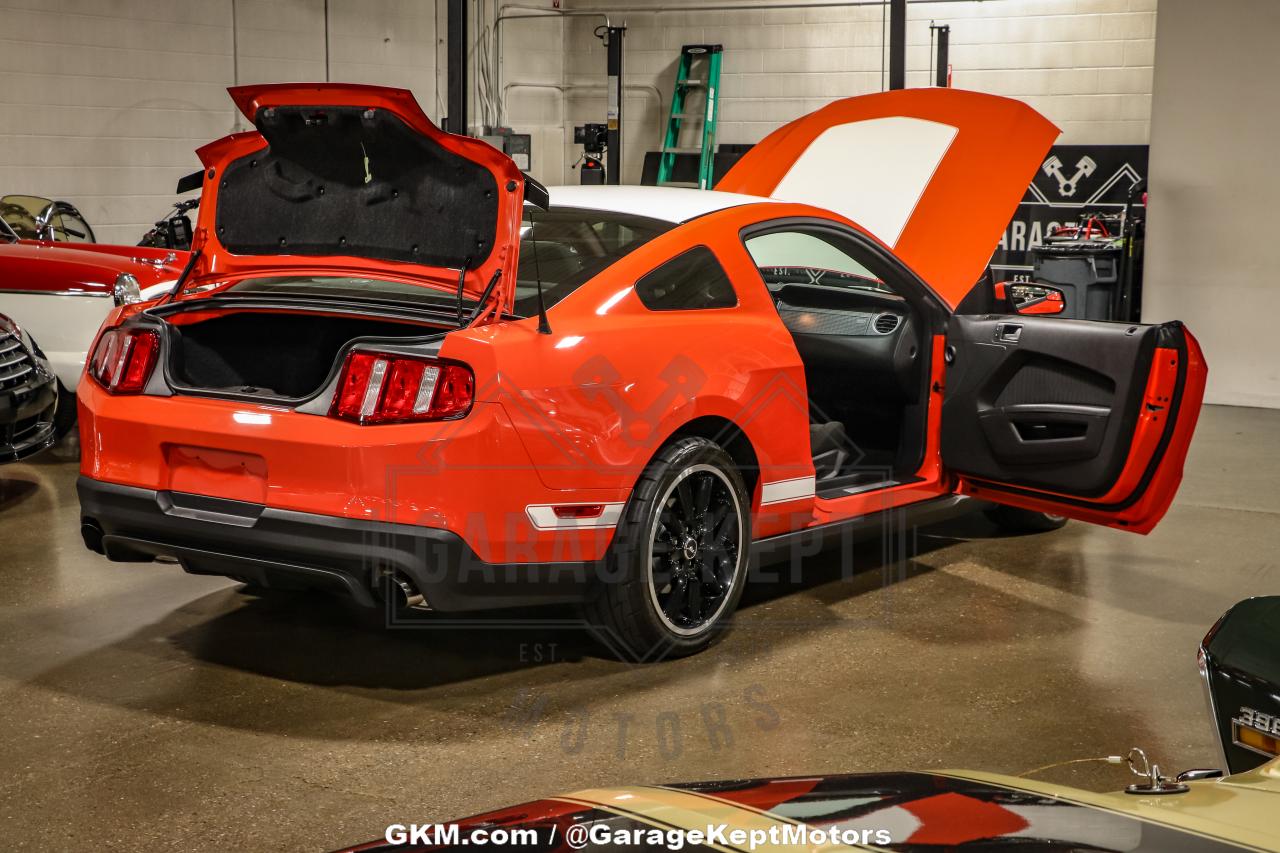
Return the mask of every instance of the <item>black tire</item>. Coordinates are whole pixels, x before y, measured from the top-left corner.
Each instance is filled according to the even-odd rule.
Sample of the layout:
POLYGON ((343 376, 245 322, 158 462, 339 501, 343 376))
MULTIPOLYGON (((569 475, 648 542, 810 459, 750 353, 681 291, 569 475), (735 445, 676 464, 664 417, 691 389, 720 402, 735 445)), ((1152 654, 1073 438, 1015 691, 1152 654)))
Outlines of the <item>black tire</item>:
POLYGON ((730 456, 714 442, 694 436, 673 441, 659 452, 640 478, 625 509, 606 560, 605 570, 582 609, 599 642, 624 659, 644 662, 689 655, 704 650, 722 636, 743 592, 748 568, 750 537, 750 500, 741 476, 730 456))
POLYGON ((62 439, 76 426, 77 418, 76 393, 65 388, 59 380, 58 385, 58 400, 54 415, 55 431, 58 438, 62 439))
POLYGON ((994 523, 1003 530, 1014 533, 1046 532, 1062 528, 1069 520, 1063 516, 1002 505, 998 505, 986 510, 986 515, 994 523))

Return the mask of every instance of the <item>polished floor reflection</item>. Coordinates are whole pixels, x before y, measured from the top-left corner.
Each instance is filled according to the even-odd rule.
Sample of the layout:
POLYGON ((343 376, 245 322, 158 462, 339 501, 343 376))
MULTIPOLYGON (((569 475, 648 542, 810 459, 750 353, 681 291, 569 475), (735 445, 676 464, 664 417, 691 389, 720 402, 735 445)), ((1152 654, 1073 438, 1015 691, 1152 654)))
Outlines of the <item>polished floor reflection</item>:
MULTIPOLYGON (((1000 538, 980 515, 917 532, 886 568, 880 543, 808 560, 802 579, 779 577, 751 588, 727 641, 696 658, 637 668, 607 659, 574 627, 383 629, 377 620, 321 595, 250 597, 229 581, 188 576, 174 565, 113 564, 85 550, 79 540, 74 460, 53 457, 0 469, 0 824, 11 849, 325 849, 380 835, 386 824, 450 818, 531 797, 607 784, 846 771, 957 767, 1016 773, 1048 763, 1118 753, 1139 744, 1167 768, 1213 765, 1216 758, 1195 668, 1197 640, 1229 604, 1248 595, 1279 592, 1280 412, 1209 407, 1203 415, 1179 499, 1162 526, 1148 538, 1079 524, 1045 535, 1000 538)), ((1117 768, 1084 764, 1051 770, 1043 777, 1099 789, 1128 783, 1117 768)))

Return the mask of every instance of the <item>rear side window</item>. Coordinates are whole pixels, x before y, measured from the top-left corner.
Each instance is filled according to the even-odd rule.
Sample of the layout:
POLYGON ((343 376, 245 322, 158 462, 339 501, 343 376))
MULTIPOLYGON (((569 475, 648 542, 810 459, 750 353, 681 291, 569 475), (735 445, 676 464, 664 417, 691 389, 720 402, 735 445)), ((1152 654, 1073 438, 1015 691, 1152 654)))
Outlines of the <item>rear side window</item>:
POLYGON ((728 277, 712 251, 704 246, 698 246, 685 252, 642 277, 635 286, 638 297, 647 308, 654 311, 729 308, 737 305, 736 295, 728 277))

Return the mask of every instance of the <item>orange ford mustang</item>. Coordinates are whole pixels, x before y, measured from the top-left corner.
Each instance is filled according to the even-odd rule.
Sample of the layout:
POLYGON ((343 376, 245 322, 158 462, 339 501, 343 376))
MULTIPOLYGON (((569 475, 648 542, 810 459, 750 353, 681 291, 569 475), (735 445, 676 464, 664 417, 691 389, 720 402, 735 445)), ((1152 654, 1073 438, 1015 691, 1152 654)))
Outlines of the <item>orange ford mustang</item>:
POLYGON ((907 514, 920 518, 982 504, 1003 524, 1045 529, 1071 518, 1146 533, 1174 498, 1207 375, 1199 346, 1179 322, 1147 326, 1017 315, 981 280, 988 257, 1058 129, 1021 102, 976 93, 929 88, 840 100, 777 130, 742 159, 713 192, 657 187, 541 187, 486 143, 438 131, 406 91, 360 86, 286 84, 232 89, 235 102, 257 128, 203 147, 204 187, 191 261, 169 295, 112 312, 99 335, 78 390, 83 452, 79 489, 85 544, 115 561, 175 557, 186 570, 275 587, 328 587, 369 606, 407 604, 446 612, 537 603, 581 602, 590 624, 618 650, 637 657, 697 652, 721 633, 741 594, 751 560, 813 552, 830 538, 907 514))

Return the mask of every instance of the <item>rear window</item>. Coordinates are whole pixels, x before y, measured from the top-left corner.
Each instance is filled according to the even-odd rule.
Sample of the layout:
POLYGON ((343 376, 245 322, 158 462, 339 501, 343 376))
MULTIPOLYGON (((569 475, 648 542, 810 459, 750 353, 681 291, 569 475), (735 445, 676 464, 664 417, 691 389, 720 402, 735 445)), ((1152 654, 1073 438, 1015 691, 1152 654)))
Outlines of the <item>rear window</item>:
POLYGON ((671 223, 624 214, 557 207, 547 211, 526 208, 521 239, 514 313, 526 317, 538 314, 537 287, 541 279, 545 304, 549 308, 621 258, 673 227, 671 223))
MULTIPOLYGON (((562 208, 545 211, 526 208, 522 228, 513 314, 526 318, 538 314, 537 290, 540 277, 546 307, 554 305, 613 263, 671 228, 671 223, 618 213, 562 208)), ((360 277, 338 276, 274 276, 241 280, 224 291, 235 295, 256 294, 346 297, 414 302, 426 306, 455 307, 455 296, 415 284, 360 277)), ((464 310, 475 306, 474 300, 465 299, 464 310)))

